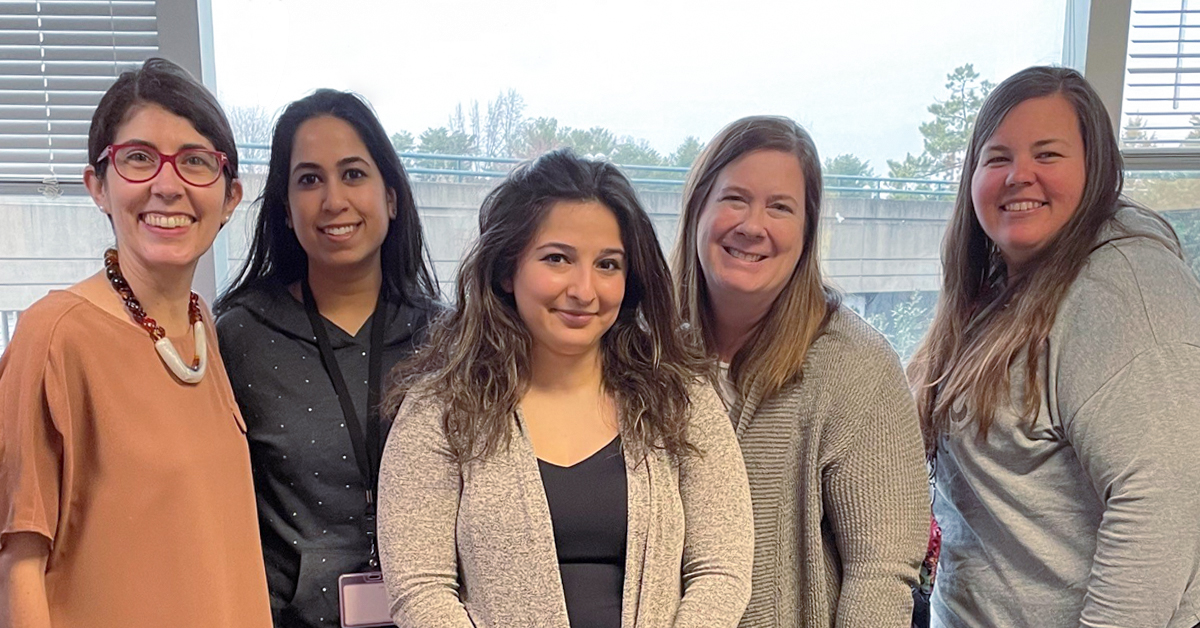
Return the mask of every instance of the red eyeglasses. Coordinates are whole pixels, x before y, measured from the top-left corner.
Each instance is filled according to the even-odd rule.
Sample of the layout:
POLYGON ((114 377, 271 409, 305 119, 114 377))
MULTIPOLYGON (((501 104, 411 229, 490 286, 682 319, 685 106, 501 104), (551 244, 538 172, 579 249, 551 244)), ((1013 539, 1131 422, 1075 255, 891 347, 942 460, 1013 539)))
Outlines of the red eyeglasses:
POLYGON ((182 180, 191 185, 198 187, 207 187, 218 181, 229 165, 228 157, 222 152, 190 147, 173 154, 164 154, 152 147, 142 144, 108 145, 100 161, 108 159, 120 177, 132 183, 143 183, 156 177, 165 163, 170 162, 182 180))

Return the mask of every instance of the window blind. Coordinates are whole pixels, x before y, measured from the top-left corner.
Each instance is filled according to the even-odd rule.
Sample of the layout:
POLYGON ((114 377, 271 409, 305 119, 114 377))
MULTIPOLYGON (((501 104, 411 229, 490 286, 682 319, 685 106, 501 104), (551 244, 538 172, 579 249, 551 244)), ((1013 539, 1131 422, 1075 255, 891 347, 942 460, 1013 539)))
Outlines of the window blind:
POLYGON ((1126 68, 1121 137, 1122 148, 1129 154, 1176 154, 1192 156, 1200 152, 1200 0, 1134 0, 1131 4, 1130 35, 1126 68))
POLYGON ((155 0, 0 0, 0 183, 38 183, 51 186, 80 182, 87 159, 87 135, 95 105, 121 72, 135 68, 158 51, 155 0))

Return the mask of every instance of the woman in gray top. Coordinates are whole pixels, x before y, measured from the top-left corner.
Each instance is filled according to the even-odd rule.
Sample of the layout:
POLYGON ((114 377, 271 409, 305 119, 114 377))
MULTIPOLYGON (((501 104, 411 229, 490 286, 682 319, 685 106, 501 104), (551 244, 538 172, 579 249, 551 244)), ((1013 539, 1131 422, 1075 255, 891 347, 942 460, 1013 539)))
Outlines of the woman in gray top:
POLYGON ((517 169, 486 200, 480 212, 480 235, 458 271, 456 310, 431 329, 430 349, 421 351, 388 396, 398 414, 383 456, 380 479, 379 549, 394 621, 402 628, 733 628, 749 596, 753 536, 747 479, 733 432, 710 385, 697 383, 704 363, 681 338, 668 272, 650 220, 627 179, 611 164, 580 159, 564 148, 517 169))
POLYGON ((406 172, 369 104, 354 93, 321 89, 285 107, 274 130, 269 167, 248 258, 236 281, 217 303, 219 333, 226 366, 247 427, 267 577, 275 626, 290 628, 316 628, 339 625, 338 576, 376 569, 373 491, 379 458, 390 421, 379 420, 378 405, 384 373, 414 350, 436 306, 437 286, 429 266, 416 204, 406 172))
POLYGON ((843 305, 820 274, 818 237, 822 183, 819 157, 810 135, 788 118, 755 116, 732 122, 711 141, 689 173, 674 260, 681 307, 685 318, 703 339, 705 349, 724 363, 724 395, 747 466, 755 519, 755 553, 752 597, 740 626, 768 628, 898 628, 910 626, 912 594, 929 531, 929 503, 916 413, 898 358, 881 335, 843 305))
POLYGON ((934 626, 1190 628, 1200 622, 1200 379, 1200 286, 1182 261, 1176 235, 1160 217, 1122 200, 1122 161, 1107 112, 1094 90, 1074 70, 1033 66, 1000 83, 982 106, 967 150, 959 194, 945 240, 943 289, 934 323, 910 367, 925 432, 926 452, 935 469, 934 512, 943 531, 940 564, 932 605, 934 626))

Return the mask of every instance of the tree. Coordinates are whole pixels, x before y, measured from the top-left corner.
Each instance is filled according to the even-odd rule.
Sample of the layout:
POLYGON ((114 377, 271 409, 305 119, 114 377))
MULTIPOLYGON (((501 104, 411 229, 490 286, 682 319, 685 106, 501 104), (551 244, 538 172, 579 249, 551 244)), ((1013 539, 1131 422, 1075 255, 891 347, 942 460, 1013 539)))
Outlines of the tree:
POLYGON ((225 108, 227 116, 236 143, 239 147, 239 153, 243 172, 266 173, 269 160, 269 145, 272 139, 273 123, 271 116, 262 108, 233 105, 225 108))
POLYGON ((572 147, 578 154, 594 158, 609 158, 616 152, 617 140, 612 132, 601 127, 593 127, 587 130, 573 129, 566 133, 565 144, 572 147))
MULTIPOLYGON (((460 131, 452 131, 446 127, 427 128, 419 137, 418 151, 422 153, 444 155, 472 155, 475 150, 475 142, 474 137, 460 131)), ((463 170, 468 168, 468 164, 455 160, 426 160, 421 165, 427 168, 463 170)))
MULTIPOLYGON (((932 159, 924 154, 915 157, 910 153, 906 153, 904 161, 887 160, 889 171, 888 177, 895 179, 924 179, 933 167, 932 159)), ((932 185, 923 183, 892 183, 893 189, 908 191, 932 190, 932 185)), ((928 195, 898 193, 892 193, 887 196, 893 199, 925 199, 928 195)))
MULTIPOLYGON (((890 178, 906 178, 954 180, 961 171, 967 145, 980 107, 995 85, 987 80, 979 81, 980 75, 974 69, 972 64, 965 64, 948 73, 945 86, 949 93, 944 100, 936 100, 927 109, 935 118, 920 124, 919 129, 923 137, 924 151, 919 155, 906 154, 904 161, 887 160, 890 178)), ((918 191, 931 189, 930 185, 906 184, 901 189, 918 191)), ((903 195, 895 197, 921 198, 919 196, 903 195)))
POLYGON ((926 175, 949 180, 957 177, 962 167, 966 149, 978 112, 984 101, 995 85, 987 80, 979 81, 980 76, 974 69, 972 64, 964 64, 947 75, 946 89, 951 93, 945 101, 936 101, 927 108, 934 116, 934 120, 921 124, 919 128, 924 140, 924 155, 929 157, 933 167, 926 175))
POLYGON ((866 318, 870 324, 883 333, 904 362, 908 361, 931 323, 937 296, 936 292, 913 291, 906 299, 895 304, 890 312, 872 314, 866 318))
POLYGON ((556 118, 539 117, 535 119, 527 120, 522 126, 522 133, 516 148, 516 155, 527 159, 533 158, 567 144, 566 140, 571 131, 568 127, 559 128, 556 118))
POLYGON ((690 168, 705 146, 699 139, 693 136, 687 136, 679 146, 668 158, 669 165, 690 168))
POLYGON ((413 150, 415 146, 415 140, 412 134, 406 131, 400 131, 390 135, 390 140, 394 150, 397 152, 409 152, 413 150))
POLYGON ((514 156, 525 121, 524 117, 525 101, 513 88, 499 94, 495 100, 488 104, 487 113, 482 125, 482 135, 479 139, 479 152, 486 156, 514 156))
MULTIPOLYGON (((1125 128, 1122 133, 1122 141, 1127 148, 1149 148, 1155 145, 1157 138, 1156 134, 1152 132, 1146 132, 1147 122, 1142 116, 1133 116, 1125 128)), ((1189 139, 1196 132, 1194 129, 1189 135, 1189 139)))
MULTIPOLYGON (((825 186, 830 187, 846 187, 867 188, 871 187, 871 182, 841 177, 876 177, 874 169, 866 162, 852 154, 848 153, 825 159, 822 170, 825 177, 825 186)), ((871 193, 865 193, 838 191, 832 191, 829 196, 854 197, 869 197, 871 193)))

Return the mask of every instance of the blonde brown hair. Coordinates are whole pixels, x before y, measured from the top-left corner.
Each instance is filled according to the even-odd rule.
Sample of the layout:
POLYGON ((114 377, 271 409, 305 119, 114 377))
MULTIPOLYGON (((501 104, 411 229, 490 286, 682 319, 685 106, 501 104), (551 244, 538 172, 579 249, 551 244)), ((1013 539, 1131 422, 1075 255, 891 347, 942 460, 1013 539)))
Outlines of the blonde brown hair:
POLYGON ((980 434, 985 436, 995 417, 996 408, 1011 404, 1010 369, 1020 363, 1025 381, 1017 410, 1028 420, 1036 413, 1042 392, 1037 367, 1061 303, 1096 245, 1101 230, 1127 202, 1121 196, 1123 184, 1123 162, 1108 114, 1098 95, 1080 74, 1068 68, 1030 67, 1001 82, 982 105, 967 148, 956 202, 943 243, 943 283, 933 323, 908 366, 924 434, 927 458, 934 459, 938 437, 947 431, 952 408, 961 399, 980 434), (1012 108, 1031 98, 1062 95, 1073 107, 1084 144, 1086 180, 1078 209, 1058 234, 1018 272, 1010 273, 994 244, 984 232, 976 216, 971 193, 973 178, 983 147, 1012 108))
POLYGON ((812 137, 789 118, 772 116, 751 116, 733 122, 718 133, 700 155, 689 173, 685 188, 678 236, 673 255, 673 266, 681 314, 709 354, 716 354, 713 314, 706 282, 700 264, 697 246, 697 233, 699 218, 721 171, 732 162, 754 151, 767 150, 780 151, 794 155, 800 163, 805 189, 803 250, 791 277, 763 319, 731 362, 730 376, 743 398, 753 390, 764 396, 774 393, 793 378, 802 376, 803 364, 809 348, 819 335, 840 301, 837 293, 822 280, 817 247, 822 186, 820 161, 812 137))

